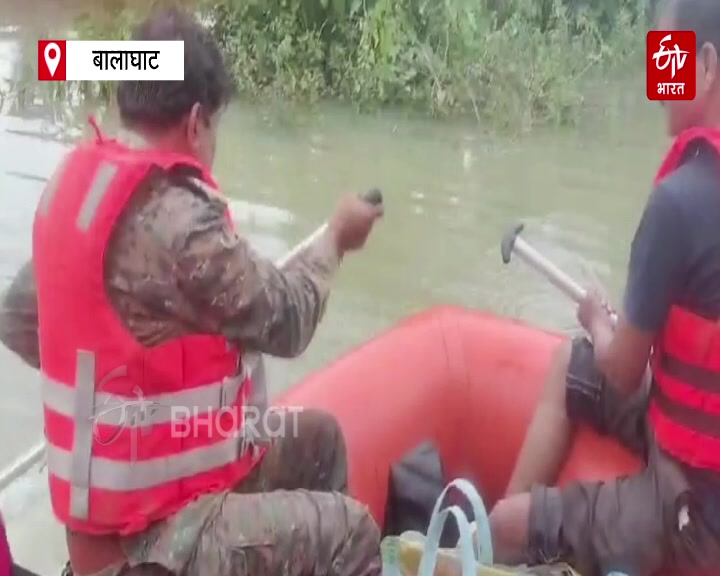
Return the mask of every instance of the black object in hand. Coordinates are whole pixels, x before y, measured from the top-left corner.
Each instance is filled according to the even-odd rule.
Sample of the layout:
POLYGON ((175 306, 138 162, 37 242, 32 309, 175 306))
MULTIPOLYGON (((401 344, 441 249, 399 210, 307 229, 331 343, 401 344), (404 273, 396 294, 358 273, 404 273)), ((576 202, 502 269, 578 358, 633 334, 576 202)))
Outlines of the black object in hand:
POLYGON ((361 198, 367 202, 373 205, 381 205, 383 202, 383 198, 382 193, 379 188, 374 188, 361 195, 361 198))

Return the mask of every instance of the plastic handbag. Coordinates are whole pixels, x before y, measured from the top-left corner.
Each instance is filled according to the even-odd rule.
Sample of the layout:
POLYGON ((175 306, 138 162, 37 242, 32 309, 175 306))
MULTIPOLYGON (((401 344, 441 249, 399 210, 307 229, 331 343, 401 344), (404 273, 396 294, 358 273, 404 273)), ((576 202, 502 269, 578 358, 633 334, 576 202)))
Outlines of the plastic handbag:
MULTIPOLYGON (((458 479, 448 484, 437 500, 431 517, 426 536, 416 532, 406 532, 399 536, 389 536, 383 539, 381 547, 383 563, 383 576, 492 576, 581 576, 568 565, 507 567, 494 564, 492 541, 488 515, 482 499, 470 481, 463 479, 458 479), (465 496, 472 506, 475 520, 474 529, 461 508, 453 505, 441 509, 447 492, 453 487, 465 496), (453 549, 440 549, 439 542, 445 524, 450 515, 454 518, 460 535, 457 547, 453 549)), ((609 576, 628 576, 613 571, 609 576)))

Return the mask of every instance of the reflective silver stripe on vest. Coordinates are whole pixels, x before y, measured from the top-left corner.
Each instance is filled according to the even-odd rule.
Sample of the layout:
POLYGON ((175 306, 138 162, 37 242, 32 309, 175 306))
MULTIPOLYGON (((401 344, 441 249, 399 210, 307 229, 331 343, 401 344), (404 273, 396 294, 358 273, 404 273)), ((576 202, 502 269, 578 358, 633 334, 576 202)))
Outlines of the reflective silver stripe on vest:
MULTIPOLYGON (((65 414, 72 417, 75 421, 73 450, 68 459, 68 474, 64 477, 70 483, 69 512, 72 517, 86 520, 89 516, 90 489, 93 481, 91 472, 95 408, 95 374, 96 368, 94 352, 78 349, 76 361, 76 371, 74 391, 69 403, 65 407, 65 414)), ((107 192, 110 184, 118 170, 116 165, 103 161, 98 167, 77 216, 76 225, 79 230, 86 232, 94 218, 101 201, 107 192)), ((41 216, 47 215, 68 160, 67 155, 51 178, 41 198, 38 210, 41 216)))
MULTIPOLYGON (((215 469, 238 460, 241 440, 240 435, 230 437, 210 446, 174 455, 145 460, 126 462, 94 457, 90 463, 89 472, 93 488, 118 491, 129 491, 146 489, 215 469)), ((47 460, 49 472, 63 480, 72 482, 71 478, 75 477, 75 454, 48 443, 47 452, 47 460)))
POLYGON ((87 519, 89 512, 89 501, 91 477, 91 471, 90 466, 92 457, 93 427, 92 419, 94 403, 95 363, 95 355, 91 352, 79 350, 77 354, 75 386, 78 400, 74 404, 75 429, 74 434, 74 446, 71 459, 72 467, 72 473, 67 477, 70 484, 70 513, 74 518, 87 519))
MULTIPOLYGON (((176 419, 202 414, 234 405, 246 376, 244 372, 237 376, 203 386, 176 392, 145 396, 138 387, 134 397, 123 397, 102 391, 102 384, 111 380, 118 376, 125 376, 125 371, 121 374, 116 374, 114 370, 98 386, 94 394, 92 410, 89 416, 94 424, 119 425, 126 427, 143 427, 151 425, 168 423, 176 419)), ((74 389, 42 374, 42 399, 47 408, 68 417, 73 417, 75 413, 75 402, 79 389, 74 389)))
POLYGON ((109 188, 110 183, 118 171, 118 167, 114 164, 104 161, 103 160, 97 168, 92 182, 88 190, 82 205, 77 216, 76 226, 82 231, 87 231, 95 216, 98 208, 102 200, 109 188))

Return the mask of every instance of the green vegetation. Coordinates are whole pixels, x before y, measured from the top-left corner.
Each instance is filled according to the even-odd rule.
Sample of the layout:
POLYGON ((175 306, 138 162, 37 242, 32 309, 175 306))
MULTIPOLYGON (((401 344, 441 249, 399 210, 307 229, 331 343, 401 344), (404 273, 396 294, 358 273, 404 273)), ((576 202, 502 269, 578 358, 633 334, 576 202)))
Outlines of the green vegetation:
MULTIPOLYGON (((308 103, 329 99, 351 102, 362 111, 381 106, 401 106, 438 116, 466 114, 487 125, 525 130, 540 124, 570 124, 576 120, 590 86, 601 85, 641 65, 651 0, 199 0, 192 5, 209 24, 223 48, 242 98, 308 103)), ((77 22, 81 38, 127 38, 133 24, 151 8, 150 3, 138 9, 138 3, 115 0, 77 22)), ((92 91, 106 98, 111 90, 93 86, 92 91)))

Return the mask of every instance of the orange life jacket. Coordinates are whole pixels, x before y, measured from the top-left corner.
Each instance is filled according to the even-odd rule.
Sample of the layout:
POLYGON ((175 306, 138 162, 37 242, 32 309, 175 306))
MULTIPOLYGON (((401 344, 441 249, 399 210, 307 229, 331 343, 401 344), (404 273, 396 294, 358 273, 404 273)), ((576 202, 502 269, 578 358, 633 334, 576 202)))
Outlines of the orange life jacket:
POLYGON ((153 168, 167 169, 180 165, 196 168, 206 184, 217 188, 210 174, 191 157, 161 151, 135 150, 98 136, 98 140, 81 144, 70 153, 49 182, 34 216, 33 255, 37 286, 39 314, 39 334, 48 471, 52 505, 56 517, 72 531, 89 535, 136 533, 179 510, 201 494, 229 489, 243 479, 256 463, 258 454, 246 449, 241 433, 245 403, 252 384, 243 364, 243 353, 221 336, 199 334, 184 336, 151 348, 143 346, 128 332, 109 300, 105 289, 104 258, 115 223, 141 182, 153 168))
MULTIPOLYGON (((649 414, 657 442, 667 452, 679 460, 693 467, 720 471, 720 319, 709 321, 676 304, 671 309, 665 325, 655 342, 651 359, 651 367, 655 381, 649 414)), ((656 178, 657 183, 678 167, 689 146, 699 140, 707 142, 720 154, 720 131, 694 128, 679 134, 662 164, 656 178)))

